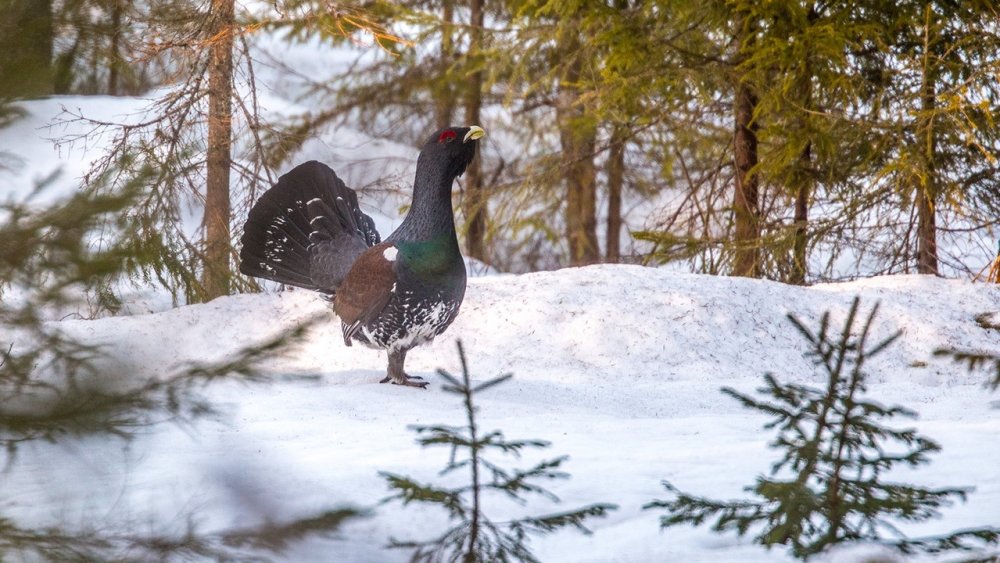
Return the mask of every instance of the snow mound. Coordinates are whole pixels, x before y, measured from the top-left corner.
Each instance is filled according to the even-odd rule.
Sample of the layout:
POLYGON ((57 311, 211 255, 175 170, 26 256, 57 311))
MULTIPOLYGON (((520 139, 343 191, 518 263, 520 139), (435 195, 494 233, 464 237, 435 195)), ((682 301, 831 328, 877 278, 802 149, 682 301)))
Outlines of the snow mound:
MULTIPOLYGON (((377 384, 386 367, 384 353, 342 343, 339 324, 326 302, 306 291, 234 296, 154 314, 58 323, 71 336, 105 346, 104 372, 122 377, 166 375, 185 363, 220 360, 318 315, 325 317, 292 354, 269 360, 264 369, 275 374, 315 374, 313 381, 279 382, 264 387, 223 384, 205 388, 209 398, 226 407, 225 419, 200 421, 192 428, 160 425, 123 446, 117 440, 85 440, 85 447, 33 445, 7 477, 7 515, 42 521, 53 514, 72 522, 92 514, 180 514, 194 506, 204 527, 248 526, 267 519, 290 518, 344 502, 371 507, 388 492, 377 471, 393 471, 431 482, 448 458, 446 449, 420 449, 408 424, 462 423, 460 401, 442 391, 436 368, 460 374, 455 339, 464 341, 474 379, 483 380, 511 371, 514 379, 483 394, 479 401, 481 426, 515 438, 541 438, 554 443, 545 458, 569 453, 571 479, 551 484, 564 504, 499 505, 494 517, 504 518, 504 510, 538 515, 601 501, 621 505, 609 518, 593 522, 593 537, 567 532, 531 542, 542 561, 790 561, 782 550, 766 551, 745 538, 713 534, 706 528, 659 531, 657 515, 640 506, 663 495, 662 478, 692 493, 732 499, 775 459, 761 418, 718 392, 723 384, 751 393, 766 371, 786 380, 819 385, 822 377, 802 355, 804 342, 785 317, 792 312, 812 327, 828 309, 836 327, 857 294, 865 313, 878 301, 875 339, 903 330, 903 338, 869 364, 871 399, 913 407, 922 417, 912 424, 944 447, 932 464, 915 472, 901 471, 897 478, 927 486, 978 486, 967 503, 945 510, 945 518, 902 528, 913 535, 931 534, 995 522, 1000 514, 1000 448, 982 446, 1000 441, 995 395, 982 386, 987 377, 931 353, 939 347, 1000 351, 1000 332, 977 325, 974 316, 1000 309, 999 287, 919 276, 900 276, 804 288, 757 280, 692 275, 635 266, 598 266, 516 276, 498 275, 471 279, 464 306, 455 324, 433 344, 411 351, 407 371, 433 381, 428 391, 377 384)), ((389 538, 425 539, 441 529, 442 517, 431 509, 379 507, 372 517, 347 526, 339 538, 310 540, 285 556, 291 561, 405 561, 408 553, 383 549, 389 538)), ((526 466, 532 459, 503 463, 526 466)))

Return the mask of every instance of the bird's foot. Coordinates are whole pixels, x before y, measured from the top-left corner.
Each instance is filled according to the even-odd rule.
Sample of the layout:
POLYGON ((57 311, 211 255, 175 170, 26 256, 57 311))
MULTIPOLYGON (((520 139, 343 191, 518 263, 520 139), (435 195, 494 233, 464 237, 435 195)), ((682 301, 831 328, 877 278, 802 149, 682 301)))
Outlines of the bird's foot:
POLYGON ((395 378, 391 376, 387 376, 380 381, 382 384, 390 382, 395 385, 400 385, 416 387, 423 389, 428 386, 429 382, 423 380, 423 378, 419 376, 411 376, 404 373, 401 378, 395 378))

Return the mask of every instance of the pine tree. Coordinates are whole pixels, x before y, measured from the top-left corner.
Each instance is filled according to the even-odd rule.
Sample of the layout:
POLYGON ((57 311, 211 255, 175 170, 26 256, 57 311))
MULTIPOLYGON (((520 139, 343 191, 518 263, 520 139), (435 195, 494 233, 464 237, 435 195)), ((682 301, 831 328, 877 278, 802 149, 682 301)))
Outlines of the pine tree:
POLYGON ((864 398, 867 360, 884 350, 902 334, 898 332, 873 345, 868 342, 878 307, 874 306, 865 321, 858 321, 859 301, 855 298, 839 335, 831 328, 829 311, 822 316, 818 332, 813 332, 792 314, 788 318, 809 344, 807 354, 827 378, 826 389, 783 383, 770 373, 765 375, 765 386, 757 390, 766 398, 758 399, 725 387, 722 391, 745 406, 774 417, 764 428, 779 430, 770 446, 783 452, 767 476, 759 476, 755 484, 746 489, 757 497, 751 500, 719 501, 684 493, 667 481, 664 485, 674 498, 651 502, 644 507, 667 510, 660 523, 664 528, 686 523, 698 525, 714 517, 714 531, 736 530, 741 536, 755 529, 755 541, 766 546, 789 545, 794 556, 804 559, 839 543, 854 541, 873 541, 889 544, 905 552, 973 548, 969 540, 1000 541, 1000 528, 965 530, 937 538, 908 539, 897 531, 892 521, 922 521, 937 516, 940 508, 965 497, 971 489, 950 487, 933 489, 887 481, 882 475, 899 464, 915 467, 928 463, 928 455, 939 450, 938 445, 911 429, 896 429, 881 422, 897 416, 914 417, 916 413, 900 406, 887 407, 864 398))
POLYGON ((444 391, 462 396, 467 418, 465 426, 414 426, 420 446, 447 445, 451 447, 451 456, 441 475, 447 475, 460 470, 468 470, 471 476, 468 484, 454 488, 445 488, 437 485, 420 483, 408 477, 385 472, 381 473, 394 493, 382 502, 400 501, 405 505, 416 502, 438 505, 447 511, 450 519, 458 523, 436 538, 422 541, 391 541, 390 547, 413 549, 412 562, 453 562, 536 561, 527 544, 529 535, 543 535, 571 526, 586 534, 591 532, 583 525, 587 518, 604 516, 617 506, 604 503, 594 504, 574 510, 536 517, 528 517, 502 522, 492 521, 483 510, 484 497, 493 493, 523 504, 528 495, 539 495, 558 502, 557 496, 534 482, 540 480, 566 479, 570 476, 560 469, 568 456, 543 461, 528 469, 504 469, 485 457, 488 452, 518 455, 527 448, 546 448, 550 443, 539 440, 508 440, 497 430, 483 434, 477 423, 474 395, 511 379, 510 373, 474 386, 471 380, 464 350, 460 341, 458 347, 463 372, 461 380, 441 369, 437 372, 447 381, 444 391))

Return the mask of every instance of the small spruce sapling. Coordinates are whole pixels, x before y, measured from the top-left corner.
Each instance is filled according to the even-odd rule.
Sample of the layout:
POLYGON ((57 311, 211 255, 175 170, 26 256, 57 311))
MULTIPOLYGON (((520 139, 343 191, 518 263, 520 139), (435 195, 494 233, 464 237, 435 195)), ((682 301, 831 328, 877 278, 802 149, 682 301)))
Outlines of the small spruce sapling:
POLYGON ((793 556, 803 559, 842 542, 873 541, 890 545, 908 554, 914 551, 934 552, 955 549, 974 549, 969 540, 997 542, 1000 529, 986 528, 967 530, 936 538, 907 539, 895 527, 892 520, 921 521, 937 516, 939 507, 948 506, 955 497, 964 500, 969 488, 932 489, 885 481, 883 474, 897 465, 918 466, 929 462, 927 455, 939 450, 938 444, 918 435, 914 429, 899 430, 882 425, 881 420, 897 416, 914 417, 914 412, 899 406, 887 407, 861 397, 865 390, 865 362, 895 341, 901 335, 899 331, 872 346, 868 342, 877 304, 857 330, 859 299, 855 298, 839 336, 831 331, 829 311, 823 315, 816 334, 790 313, 789 320, 810 344, 807 354, 826 375, 826 389, 782 383, 769 373, 764 376, 766 384, 757 390, 768 398, 757 399, 724 387, 722 391, 748 407, 775 417, 764 428, 778 428, 778 435, 770 446, 783 452, 768 476, 758 476, 755 484, 745 489, 758 497, 754 500, 718 501, 681 492, 669 482, 662 483, 674 498, 651 502, 643 508, 667 510, 660 523, 663 528, 685 523, 699 525, 714 517, 714 531, 736 530, 740 536, 757 529, 756 542, 770 547, 776 544, 790 545, 793 556))
POLYGON ((528 535, 545 535, 570 525, 586 535, 592 533, 583 524, 587 518, 604 516, 618 506, 604 503, 591 505, 570 511, 536 517, 529 517, 500 522, 492 520, 484 513, 482 503, 485 496, 495 493, 522 504, 526 501, 526 495, 540 495, 557 503, 558 497, 534 482, 541 480, 564 479, 570 476, 559 469, 568 456, 543 461, 527 470, 510 470, 502 468, 486 458, 488 452, 518 455, 526 448, 546 448, 550 443, 539 440, 508 440, 497 430, 483 434, 477 423, 474 395, 511 379, 510 373, 474 386, 471 382, 464 349, 459 341, 458 348, 463 373, 461 381, 443 369, 437 372, 447 381, 444 390, 462 396, 467 417, 465 426, 412 426, 419 436, 418 441, 422 446, 447 445, 451 447, 450 460, 440 474, 445 475, 467 468, 470 478, 469 483, 452 489, 430 484, 424 484, 407 477, 385 472, 381 473, 394 493, 382 502, 400 501, 405 505, 415 502, 439 505, 447 511, 451 520, 459 522, 436 538, 423 541, 405 541, 391 540, 390 548, 414 549, 411 562, 452 562, 537 561, 528 547, 528 535))

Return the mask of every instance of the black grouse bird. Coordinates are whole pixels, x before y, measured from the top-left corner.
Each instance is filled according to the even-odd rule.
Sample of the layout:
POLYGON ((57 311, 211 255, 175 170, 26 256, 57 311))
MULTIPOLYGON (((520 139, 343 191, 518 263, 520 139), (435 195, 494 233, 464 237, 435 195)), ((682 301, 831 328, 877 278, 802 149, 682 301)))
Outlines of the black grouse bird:
POLYGON ((388 351, 388 374, 381 382, 425 388, 428 383, 405 373, 404 362, 409 349, 432 340, 454 321, 466 290, 466 269, 458 244, 451 201, 452 185, 474 158, 478 141, 486 133, 481 127, 449 127, 434 133, 423 146, 417 161, 411 208, 400 226, 382 243, 372 220, 359 209, 356 194, 327 166, 313 160, 300 165, 286 174, 258 200, 249 213, 242 240, 240 271, 244 274, 318 291, 333 299, 333 308, 341 319, 345 344, 351 346, 352 340, 388 351))

